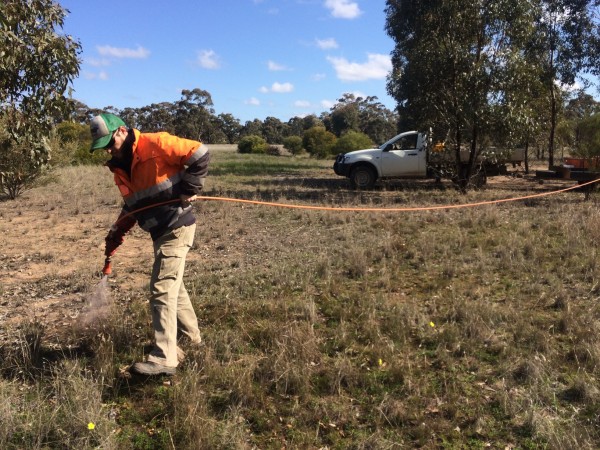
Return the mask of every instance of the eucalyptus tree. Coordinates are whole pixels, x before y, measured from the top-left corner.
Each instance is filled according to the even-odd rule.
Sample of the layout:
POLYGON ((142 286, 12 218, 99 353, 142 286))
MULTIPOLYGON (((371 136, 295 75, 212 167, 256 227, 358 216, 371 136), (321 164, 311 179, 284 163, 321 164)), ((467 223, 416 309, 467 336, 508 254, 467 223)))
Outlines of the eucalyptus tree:
POLYGON ((139 122, 139 119, 142 113, 141 112, 142 108, 124 107, 117 115, 130 127, 134 128, 141 129, 141 126, 139 122))
POLYGON ((598 156, 600 153, 600 140, 597 139, 596 132, 593 128, 598 124, 598 117, 600 114, 600 102, 596 101, 593 96, 582 91, 579 91, 566 102, 563 117, 562 126, 559 124, 557 131, 558 141, 562 140, 566 141, 570 148, 572 153, 580 155, 591 155, 598 156))
POLYGON ((598 61, 599 53, 599 32, 600 28, 597 15, 597 9, 600 4, 600 0, 540 0, 540 7, 536 22, 537 30, 535 44, 539 57, 539 63, 543 68, 543 79, 550 105, 550 127, 548 135, 548 152, 549 166, 554 165, 554 152, 556 131, 559 120, 560 99, 559 84, 570 86, 574 85, 579 75, 586 72, 599 74, 600 66, 598 61))
POLYGON ((209 92, 196 88, 192 90, 182 90, 181 94, 181 98, 176 104, 176 109, 174 125, 174 132, 179 136, 204 142, 211 143, 211 134, 214 132, 213 127, 212 116, 214 116, 214 111, 212 98, 209 92))
POLYGON ((386 30, 396 43, 392 55, 393 70, 388 79, 388 93, 397 100, 401 128, 433 129, 438 139, 445 139, 453 145, 460 185, 465 188, 475 166, 476 158, 486 140, 490 124, 497 120, 499 105, 510 100, 505 95, 505 87, 519 76, 519 70, 527 67, 525 54, 522 50, 525 42, 531 40, 536 9, 535 0, 428 0, 417 2, 410 0, 386 0, 386 30), (469 162, 466 172, 460 173, 460 149, 465 142, 469 146, 469 162))
POLYGON ((211 125, 210 128, 210 132, 209 136, 210 142, 206 141, 207 143, 216 144, 226 144, 230 143, 229 140, 222 127, 222 122, 220 118, 213 114, 210 118, 211 125))
POLYGON ((359 131, 367 135, 373 142, 381 144, 391 138, 398 130, 398 116, 379 102, 377 96, 368 96, 365 98, 358 98, 359 108, 359 131))
POLYGON ((329 119, 330 131, 339 137, 346 132, 351 131, 359 131, 359 104, 354 94, 345 93, 330 110, 329 119))
POLYGON ((323 122, 320 118, 313 114, 311 114, 306 116, 301 119, 303 131, 303 133, 308 130, 314 127, 323 126, 323 122))
POLYGON ((586 118, 595 114, 600 113, 600 101, 596 100, 593 96, 579 89, 567 102, 565 109, 565 117, 570 120, 580 120, 586 118))
POLYGON ((53 0, 3 0, 0 4, 0 117, 3 123, 3 135, 0 148, 0 188, 15 198, 49 160, 51 148, 43 142, 57 120, 67 117, 71 104, 65 96, 70 84, 79 72, 81 45, 75 38, 60 33, 67 11, 53 0))
POLYGON ((284 123, 279 119, 275 117, 269 116, 264 119, 262 129, 262 135, 265 140, 270 144, 280 144, 283 142, 284 132, 284 123))
POLYGON ((219 127, 225 136, 228 144, 236 143, 239 139, 242 128, 241 122, 230 113, 222 113, 216 117, 219 127))
MULTIPOLYGON (((177 129, 178 119, 182 120, 177 116, 180 111, 176 105, 170 102, 162 102, 160 103, 153 103, 147 106, 135 109, 135 114, 129 114, 129 111, 123 110, 121 115, 128 125, 139 129, 145 132, 154 132, 163 131, 175 133, 181 129, 177 129)), ((186 129, 184 132, 191 132, 186 129)))
POLYGON ((327 119, 331 131, 338 137, 350 131, 354 131, 363 133, 369 136, 372 141, 382 143, 394 135, 397 129, 397 118, 395 114, 378 101, 377 96, 358 97, 350 93, 345 93, 331 109, 327 119))
POLYGON ((101 113, 103 111, 98 110, 97 114, 94 114, 95 110, 91 108, 82 102, 73 98, 69 98, 68 101, 70 105, 68 119, 75 123, 84 124, 88 125, 92 118, 96 115, 101 113))
POLYGON ((303 119, 298 116, 294 116, 288 120, 287 125, 287 137, 292 136, 296 136, 301 137, 304 131, 303 124, 303 119))
POLYGON ((586 157, 596 157, 600 156, 600 112, 581 119, 578 124, 577 131, 577 148, 576 150, 577 154, 586 157))
POLYGON ((262 137, 263 123, 260 119, 255 119, 251 121, 246 121, 241 131, 240 135, 241 137, 253 135, 262 137))

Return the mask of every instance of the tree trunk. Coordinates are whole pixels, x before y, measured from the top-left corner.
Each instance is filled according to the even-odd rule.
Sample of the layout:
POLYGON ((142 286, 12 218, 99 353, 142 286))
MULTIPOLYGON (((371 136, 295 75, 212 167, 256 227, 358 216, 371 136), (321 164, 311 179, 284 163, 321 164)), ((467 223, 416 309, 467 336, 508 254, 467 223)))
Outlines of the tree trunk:
POLYGON ((555 134, 556 126, 557 114, 556 90, 553 83, 551 90, 551 119, 549 140, 548 151, 548 168, 551 169, 554 165, 554 146, 555 134))
POLYGON ((525 141, 524 155, 525 173, 528 174, 529 174, 529 163, 528 159, 529 149, 529 134, 528 134, 525 141))
POLYGON ((470 147, 469 160, 466 168, 465 179, 465 189, 468 185, 474 170, 477 158, 477 150, 478 132, 479 126, 475 123, 472 130, 472 138, 470 147))
MULTIPOLYGON (((461 160, 460 152, 461 142, 462 137, 461 134, 460 127, 459 124, 456 128, 455 137, 455 153, 456 175, 457 184, 460 188, 462 186, 462 182, 461 177, 462 179, 461 160)), ((459 123, 457 120, 457 124, 459 123)))

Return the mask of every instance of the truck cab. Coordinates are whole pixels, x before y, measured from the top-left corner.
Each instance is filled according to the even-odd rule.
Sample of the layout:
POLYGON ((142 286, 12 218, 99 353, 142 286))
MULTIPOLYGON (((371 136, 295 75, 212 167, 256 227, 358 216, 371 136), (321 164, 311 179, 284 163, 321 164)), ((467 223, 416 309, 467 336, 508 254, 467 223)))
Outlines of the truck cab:
POLYGON ((427 135, 416 131, 408 131, 395 136, 377 148, 360 150, 337 155, 334 165, 334 172, 338 175, 348 177, 354 188, 371 189, 378 178, 425 178, 427 174, 427 135))

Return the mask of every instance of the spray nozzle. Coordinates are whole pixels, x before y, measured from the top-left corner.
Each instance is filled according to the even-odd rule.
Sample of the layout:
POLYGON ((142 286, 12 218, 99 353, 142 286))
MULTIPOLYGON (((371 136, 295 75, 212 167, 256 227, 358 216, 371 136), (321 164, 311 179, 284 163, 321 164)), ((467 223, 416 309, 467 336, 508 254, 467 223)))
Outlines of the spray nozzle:
POLYGON ((106 257, 104 266, 102 270, 102 274, 105 276, 107 276, 111 274, 112 272, 111 259, 110 257, 106 257))

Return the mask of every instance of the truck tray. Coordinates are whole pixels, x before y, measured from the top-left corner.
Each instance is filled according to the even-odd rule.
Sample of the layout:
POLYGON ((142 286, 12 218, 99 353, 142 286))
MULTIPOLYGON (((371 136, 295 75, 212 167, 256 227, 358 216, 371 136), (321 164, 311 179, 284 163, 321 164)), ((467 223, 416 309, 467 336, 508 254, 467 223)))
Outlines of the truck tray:
POLYGON ((581 183, 595 180, 600 178, 600 172, 590 171, 583 169, 576 169, 564 167, 559 167, 554 170, 536 170, 536 178, 541 179, 568 179, 580 182, 581 183))

